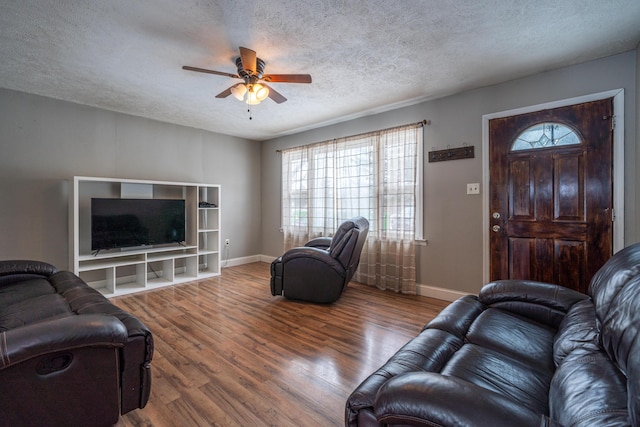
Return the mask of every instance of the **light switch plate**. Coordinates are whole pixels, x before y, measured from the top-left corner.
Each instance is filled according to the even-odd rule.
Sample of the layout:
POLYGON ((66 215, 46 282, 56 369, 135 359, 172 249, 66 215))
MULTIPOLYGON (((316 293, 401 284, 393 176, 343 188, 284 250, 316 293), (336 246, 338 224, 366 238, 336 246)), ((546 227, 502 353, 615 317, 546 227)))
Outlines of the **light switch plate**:
POLYGON ((480 194, 480 184, 478 183, 468 183, 467 186, 467 193, 468 195, 473 194, 480 194))

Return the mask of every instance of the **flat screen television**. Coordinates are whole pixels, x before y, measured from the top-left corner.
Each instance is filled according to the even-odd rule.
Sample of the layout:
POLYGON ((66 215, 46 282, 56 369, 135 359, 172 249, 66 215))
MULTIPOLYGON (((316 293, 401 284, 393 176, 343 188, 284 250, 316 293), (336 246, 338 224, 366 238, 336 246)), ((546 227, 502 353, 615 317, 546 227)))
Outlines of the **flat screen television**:
POLYGON ((185 242, 185 200, 173 199, 126 199, 104 198, 91 198, 91 249, 95 251, 142 246, 185 242))

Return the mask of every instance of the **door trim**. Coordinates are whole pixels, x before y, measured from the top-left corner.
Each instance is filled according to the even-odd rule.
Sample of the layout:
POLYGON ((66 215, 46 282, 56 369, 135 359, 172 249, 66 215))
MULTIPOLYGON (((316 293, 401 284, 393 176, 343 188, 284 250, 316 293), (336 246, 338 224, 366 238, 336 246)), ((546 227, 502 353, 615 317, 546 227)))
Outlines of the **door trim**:
MULTIPOLYGON (((488 283, 490 277, 489 228, 490 224, 489 205, 489 121, 493 119, 534 112, 546 109, 550 109, 599 100, 613 97, 613 106, 615 129, 613 141, 613 183, 624 183, 624 88, 607 91, 525 107, 488 114, 482 116, 482 178, 484 191, 482 197, 483 221, 483 283, 488 283)), ((613 206, 615 214, 615 220, 613 226, 613 252, 615 253, 624 247, 624 185, 613 185, 613 206)))

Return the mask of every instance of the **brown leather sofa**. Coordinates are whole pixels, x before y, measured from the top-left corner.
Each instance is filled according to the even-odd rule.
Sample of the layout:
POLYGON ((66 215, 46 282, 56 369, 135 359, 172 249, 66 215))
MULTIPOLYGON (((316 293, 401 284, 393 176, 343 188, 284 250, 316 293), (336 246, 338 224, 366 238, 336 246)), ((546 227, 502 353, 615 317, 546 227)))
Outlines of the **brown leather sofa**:
POLYGON ((368 233, 369 223, 364 217, 355 217, 342 223, 335 232, 333 237, 318 237, 307 242, 304 247, 292 248, 272 262, 270 286, 272 295, 283 295, 289 299, 320 303, 331 303, 339 299, 358 267, 361 253, 368 233))
POLYGON ((150 364, 153 354, 153 340, 151 332, 136 318, 112 304, 102 295, 69 271, 57 271, 53 265, 35 261, 0 261, 0 426, 106 426, 116 424, 120 415, 145 406, 149 397, 151 382, 150 364))
POLYGON ((634 244, 614 255, 593 278, 587 295, 554 285, 527 281, 498 281, 485 285, 478 296, 465 296, 450 304, 415 337, 355 389, 346 402, 345 424, 349 426, 411 425, 422 426, 640 426, 640 244, 634 244))

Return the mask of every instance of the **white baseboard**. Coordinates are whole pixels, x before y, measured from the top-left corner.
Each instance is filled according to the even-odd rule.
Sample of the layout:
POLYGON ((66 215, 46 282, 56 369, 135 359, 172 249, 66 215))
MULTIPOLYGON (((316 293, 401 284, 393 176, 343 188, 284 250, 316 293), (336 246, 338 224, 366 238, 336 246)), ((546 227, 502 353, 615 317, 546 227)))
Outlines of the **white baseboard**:
MULTIPOLYGON (((429 297, 446 301, 454 301, 463 296, 468 294, 468 293, 422 284, 417 284, 417 295, 429 297)), ((271 263, 276 257, 265 255, 254 255, 252 256, 235 258, 227 260, 222 260, 222 268, 231 267, 256 262, 260 262, 271 263)))
POLYGON ((242 257, 225 260, 221 260, 221 264, 222 268, 238 266, 241 265, 256 262, 262 262, 271 263, 275 258, 270 256, 262 255, 254 255, 252 256, 242 257))
POLYGON ((271 264, 277 257, 270 256, 264 255, 258 255, 260 258, 260 262, 265 262, 271 264))
POLYGON ((469 294, 469 293, 426 285, 422 284, 417 284, 417 294, 423 296, 429 297, 446 301, 454 301, 463 296, 469 294))

